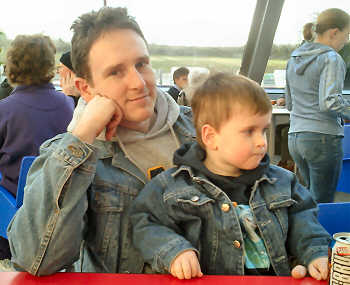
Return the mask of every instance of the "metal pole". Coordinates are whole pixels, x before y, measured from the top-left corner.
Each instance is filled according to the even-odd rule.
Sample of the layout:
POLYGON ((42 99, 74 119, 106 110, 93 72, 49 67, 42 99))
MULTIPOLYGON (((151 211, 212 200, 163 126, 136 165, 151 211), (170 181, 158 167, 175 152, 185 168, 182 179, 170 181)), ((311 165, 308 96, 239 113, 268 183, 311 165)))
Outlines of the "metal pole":
POLYGON ((107 0, 104 0, 104 5, 106 8, 107 4, 107 0))

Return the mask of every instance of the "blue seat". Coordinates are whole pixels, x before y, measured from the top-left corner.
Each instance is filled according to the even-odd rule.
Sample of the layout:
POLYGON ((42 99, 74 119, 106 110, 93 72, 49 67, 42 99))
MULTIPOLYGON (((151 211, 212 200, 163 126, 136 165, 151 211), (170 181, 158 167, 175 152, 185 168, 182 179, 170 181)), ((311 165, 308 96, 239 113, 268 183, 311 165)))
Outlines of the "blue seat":
POLYGON ((17 190, 17 194, 16 198, 6 189, 0 185, 0 208, 1 212, 0 227, 0 236, 7 238, 6 230, 9 223, 16 212, 21 206, 23 202, 24 188, 26 181, 27 174, 30 167, 36 156, 25 156, 22 160, 20 170, 18 183, 17 190))
POLYGON ((338 232, 350 232, 350 225, 349 221, 350 211, 350 202, 339 202, 337 203, 322 203, 318 204, 319 208, 319 212, 318 219, 322 225, 328 232, 331 235, 338 232))
POLYGON ((344 158, 343 161, 342 170, 337 186, 337 191, 348 193, 350 193, 350 158, 344 158))
POLYGON ((338 183, 337 187, 337 191, 348 193, 350 193, 350 124, 345 124, 344 127, 344 136, 342 144, 343 148, 344 155, 342 169, 338 183))
POLYGON ((350 124, 345 124, 344 127, 344 137, 342 142, 344 154, 344 159, 350 159, 350 124))

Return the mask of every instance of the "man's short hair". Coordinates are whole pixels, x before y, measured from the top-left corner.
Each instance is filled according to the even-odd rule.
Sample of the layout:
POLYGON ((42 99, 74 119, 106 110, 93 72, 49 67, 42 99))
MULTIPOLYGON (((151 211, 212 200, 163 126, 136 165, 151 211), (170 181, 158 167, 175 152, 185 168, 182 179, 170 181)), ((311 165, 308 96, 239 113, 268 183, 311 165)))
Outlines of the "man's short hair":
POLYGON ((97 11, 93 11, 82 15, 75 21, 71 27, 73 31, 71 57, 73 68, 77 76, 85 79, 89 82, 92 83, 91 71, 89 67, 89 60, 88 56, 91 48, 95 41, 103 34, 116 29, 129 29, 134 31, 147 43, 141 30, 134 18, 128 15, 126 8, 118 8, 104 7, 97 11))
POLYGON ((12 85, 37 85, 49 82, 55 75, 55 58, 56 48, 50 37, 40 34, 33 35, 18 35, 11 43, 6 55, 6 74, 9 81, 12 85))
POLYGON ((173 80, 175 84, 175 80, 183 76, 188 76, 189 72, 189 69, 185 67, 181 67, 177 69, 176 69, 173 74, 173 80))
POLYGON ((223 124, 231 118, 235 111, 240 111, 239 107, 248 108, 254 114, 266 114, 272 110, 271 102, 269 98, 262 87, 254 81, 246 77, 239 75, 233 75, 226 73, 217 73, 210 76, 200 85, 194 90, 191 104, 197 136, 197 142, 205 149, 201 136, 201 130, 204 124, 208 124, 215 128, 218 132, 223 124))

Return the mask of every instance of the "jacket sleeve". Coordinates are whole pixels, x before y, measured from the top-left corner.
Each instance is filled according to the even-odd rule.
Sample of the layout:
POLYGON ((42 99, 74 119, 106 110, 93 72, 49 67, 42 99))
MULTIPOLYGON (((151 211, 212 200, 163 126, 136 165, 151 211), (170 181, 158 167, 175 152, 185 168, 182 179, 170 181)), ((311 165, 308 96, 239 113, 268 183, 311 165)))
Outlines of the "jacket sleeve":
POLYGON ((44 143, 40 149, 40 154, 34 162, 28 174, 24 197, 23 206, 17 211, 8 228, 8 235, 12 256, 12 261, 15 265, 34 275, 48 275, 59 271, 73 264, 79 257, 80 248, 83 237, 85 215, 88 204, 86 192, 91 183, 95 173, 97 159, 95 153, 91 148, 69 133, 58 136, 44 143))
POLYGON ((317 203, 313 199, 309 191, 297 182, 295 175, 292 184, 292 198, 297 202, 289 208, 289 224, 287 244, 288 255, 297 257, 298 264, 309 265, 312 260, 322 256, 328 256, 328 246, 331 239, 328 233, 318 221, 317 214, 318 216, 318 208, 317 203))
POLYGON ((292 110, 292 103, 290 90, 289 79, 287 73, 288 75, 288 68, 289 62, 287 63, 286 72, 286 81, 285 92, 284 96, 281 96, 282 99, 284 97, 286 102, 285 103, 286 108, 290 111, 292 110))
MULTIPOLYGON (((131 221, 133 225, 133 241, 134 245, 141 253, 145 261, 150 264, 153 270, 160 273, 163 273, 170 270, 171 263, 178 255, 187 250, 192 250, 199 254, 196 248, 194 248, 190 242, 183 237, 183 232, 179 226, 179 218, 176 209, 168 204, 164 195, 162 187, 158 182, 161 175, 160 173, 158 176, 148 183, 135 200, 131 208, 131 221)), ((186 222, 184 215, 182 222, 186 222)))
POLYGON ((346 67, 344 62, 339 55, 332 55, 334 54, 326 56, 324 66, 321 72, 319 86, 319 104, 321 112, 334 112, 350 120, 350 102, 343 97, 342 93, 344 85, 344 81, 346 72, 346 67))

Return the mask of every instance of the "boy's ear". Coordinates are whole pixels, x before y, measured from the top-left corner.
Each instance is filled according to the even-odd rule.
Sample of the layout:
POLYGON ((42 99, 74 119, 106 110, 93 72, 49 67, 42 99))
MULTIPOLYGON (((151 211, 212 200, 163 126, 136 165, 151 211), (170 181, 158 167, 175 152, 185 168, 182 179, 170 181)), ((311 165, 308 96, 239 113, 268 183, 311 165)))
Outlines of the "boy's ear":
POLYGON ((202 141, 206 148, 213 150, 217 150, 216 136, 217 132, 216 131, 211 125, 207 124, 205 124, 204 126, 203 124, 201 131, 202 141))
POLYGON ((75 85, 78 90, 79 90, 80 94, 86 102, 88 102, 93 98, 93 94, 92 94, 90 85, 87 82, 84 78, 79 77, 75 77, 75 85))

